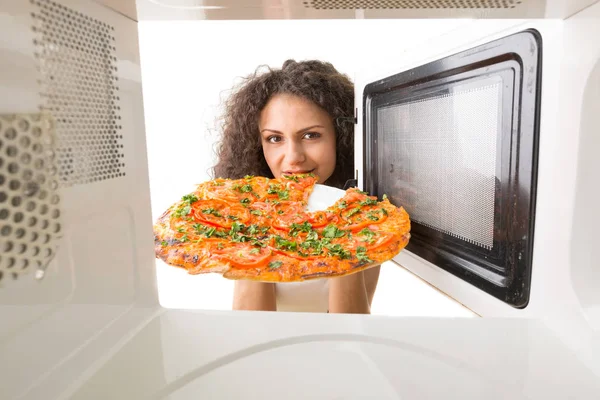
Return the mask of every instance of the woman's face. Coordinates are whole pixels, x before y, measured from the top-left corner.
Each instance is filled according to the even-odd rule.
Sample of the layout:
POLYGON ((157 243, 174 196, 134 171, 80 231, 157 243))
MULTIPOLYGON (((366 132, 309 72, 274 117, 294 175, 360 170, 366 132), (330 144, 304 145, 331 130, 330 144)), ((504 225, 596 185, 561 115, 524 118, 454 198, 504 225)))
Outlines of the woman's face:
POLYGON ((314 103, 296 96, 285 94, 277 94, 271 98, 260 114, 259 127, 264 157, 274 177, 278 178, 284 173, 306 173, 311 172, 319 177, 319 183, 323 183, 333 174, 336 163, 336 138, 332 119, 327 112, 314 103))

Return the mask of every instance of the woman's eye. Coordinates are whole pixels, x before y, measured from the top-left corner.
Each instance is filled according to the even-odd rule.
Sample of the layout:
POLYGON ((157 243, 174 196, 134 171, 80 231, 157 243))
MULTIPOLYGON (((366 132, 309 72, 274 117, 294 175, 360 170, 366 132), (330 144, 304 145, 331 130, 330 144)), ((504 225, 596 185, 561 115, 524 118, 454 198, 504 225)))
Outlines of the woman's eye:
POLYGON ((283 139, 279 136, 270 136, 265 140, 270 143, 277 143, 281 141, 283 139))
POLYGON ((308 139, 315 139, 321 137, 321 134, 316 132, 309 132, 305 134, 304 137, 308 139))

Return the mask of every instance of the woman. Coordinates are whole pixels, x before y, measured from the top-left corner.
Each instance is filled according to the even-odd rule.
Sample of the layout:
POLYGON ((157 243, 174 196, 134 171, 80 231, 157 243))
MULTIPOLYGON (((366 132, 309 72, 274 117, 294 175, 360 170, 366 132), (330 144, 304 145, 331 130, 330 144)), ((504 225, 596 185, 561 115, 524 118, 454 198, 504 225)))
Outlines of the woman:
MULTIPOLYGON (((318 61, 299 61, 287 60, 280 69, 269 69, 264 73, 257 72, 248 77, 226 102, 223 124, 223 137, 218 149, 218 163, 213 167, 214 177, 238 179, 248 175, 280 177, 282 173, 298 173, 311 172, 319 177, 319 183, 339 188, 354 175, 354 86, 347 76, 337 71, 331 64, 318 61)), ((379 274, 380 266, 347 276, 306 282, 278 284, 247 281, 235 281, 233 308, 241 310, 273 310, 318 311, 334 313, 369 313, 379 274)))

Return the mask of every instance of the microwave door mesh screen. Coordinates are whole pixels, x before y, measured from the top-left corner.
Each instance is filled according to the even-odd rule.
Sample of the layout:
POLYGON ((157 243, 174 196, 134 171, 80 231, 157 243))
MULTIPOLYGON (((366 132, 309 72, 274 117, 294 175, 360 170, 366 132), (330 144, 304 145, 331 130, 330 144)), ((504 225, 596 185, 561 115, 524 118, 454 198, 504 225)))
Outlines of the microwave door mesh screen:
POLYGON ((497 186, 496 171, 497 144, 501 129, 501 85, 499 82, 464 90, 456 90, 424 99, 377 109, 377 151, 379 155, 378 176, 378 191, 390 195, 396 205, 404 207, 415 222, 489 250, 493 247, 494 233, 494 212, 497 186))

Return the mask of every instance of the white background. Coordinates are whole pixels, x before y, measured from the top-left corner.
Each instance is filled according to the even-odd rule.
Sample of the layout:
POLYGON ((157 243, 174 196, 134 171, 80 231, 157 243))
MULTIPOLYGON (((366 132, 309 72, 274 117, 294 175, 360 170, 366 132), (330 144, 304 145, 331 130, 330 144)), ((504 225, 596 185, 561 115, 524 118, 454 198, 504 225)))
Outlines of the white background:
MULTIPOLYGON (((219 138, 218 118, 221 104, 240 77, 250 74, 261 64, 279 68, 286 59, 318 59, 330 62, 354 81, 357 74, 368 69, 375 59, 379 63, 418 46, 425 46, 438 35, 464 24, 465 20, 364 20, 288 21, 209 21, 143 22, 139 24, 145 114, 153 219, 157 218, 164 210, 199 183, 211 178, 208 171, 215 162, 215 144, 219 138)), ((471 312, 395 264, 387 263, 383 266, 372 310, 373 314, 396 315, 473 316, 471 312)), ((162 305, 166 307, 226 310, 231 309, 232 283, 217 275, 188 276, 184 271, 169 267, 157 260, 159 297, 162 305)))

